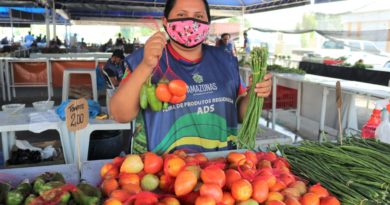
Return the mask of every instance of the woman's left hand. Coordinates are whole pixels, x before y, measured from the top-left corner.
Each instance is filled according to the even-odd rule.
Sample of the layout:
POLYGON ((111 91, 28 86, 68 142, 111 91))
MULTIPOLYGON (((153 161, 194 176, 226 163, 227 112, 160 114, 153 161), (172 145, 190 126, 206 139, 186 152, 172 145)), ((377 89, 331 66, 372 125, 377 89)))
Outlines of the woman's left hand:
MULTIPOLYGON (((270 95, 272 88, 272 75, 273 74, 269 73, 264 76, 263 81, 260 82, 255 85, 255 89, 254 90, 258 97, 268 97, 270 95)), ((250 78, 250 84, 251 84, 252 78, 250 78)), ((250 85, 248 85, 248 89, 252 86, 250 85)))

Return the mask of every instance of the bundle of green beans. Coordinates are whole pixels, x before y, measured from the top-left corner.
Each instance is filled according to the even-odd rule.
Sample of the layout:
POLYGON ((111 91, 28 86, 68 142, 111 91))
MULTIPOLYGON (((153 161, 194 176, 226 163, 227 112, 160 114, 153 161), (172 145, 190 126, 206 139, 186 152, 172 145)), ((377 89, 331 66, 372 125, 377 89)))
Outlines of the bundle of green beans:
POLYGON ((255 47, 251 52, 251 58, 252 80, 252 84, 248 93, 249 97, 249 101, 244 120, 238 134, 238 141, 241 148, 253 149, 255 148, 256 136, 258 125, 259 120, 262 110, 264 99, 263 97, 258 97, 254 91, 256 83, 261 82, 263 78, 267 71, 268 49, 264 47, 255 47))
POLYGON ((390 145, 373 140, 367 140, 355 138, 347 138, 342 145, 328 142, 322 143, 305 141, 299 146, 284 145, 277 147, 284 157, 288 160, 292 167, 294 173, 309 180, 313 183, 319 182, 339 198, 343 205, 390 205, 390 145))

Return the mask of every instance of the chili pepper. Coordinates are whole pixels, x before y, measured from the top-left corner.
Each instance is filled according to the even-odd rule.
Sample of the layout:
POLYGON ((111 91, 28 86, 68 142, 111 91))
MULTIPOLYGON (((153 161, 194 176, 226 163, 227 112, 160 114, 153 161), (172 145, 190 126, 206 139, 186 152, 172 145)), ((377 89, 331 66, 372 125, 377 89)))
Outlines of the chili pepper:
POLYGON ((157 98, 155 93, 156 89, 156 86, 152 84, 151 84, 147 86, 147 94, 148 102, 150 107, 153 111, 157 112, 161 111, 162 107, 162 102, 158 99, 157 98))
POLYGON ((141 89, 140 92, 140 106, 142 109, 146 109, 148 104, 147 88, 145 84, 143 84, 141 89))
POLYGON ((10 190, 11 189, 11 185, 7 183, 0 183, 0 204, 4 204, 7 196, 7 194, 10 190))
POLYGON ((163 109, 167 109, 169 105, 168 102, 164 102, 163 105, 163 109))
POLYGON ((29 205, 37 196, 34 194, 30 194, 25 200, 24 205, 29 205))

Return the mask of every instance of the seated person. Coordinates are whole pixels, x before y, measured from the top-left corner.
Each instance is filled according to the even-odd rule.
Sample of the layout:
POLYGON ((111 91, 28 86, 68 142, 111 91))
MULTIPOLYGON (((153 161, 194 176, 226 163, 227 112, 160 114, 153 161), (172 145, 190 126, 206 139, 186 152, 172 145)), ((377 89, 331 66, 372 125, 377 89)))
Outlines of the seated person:
POLYGON ((120 82, 125 71, 124 60, 123 62, 124 56, 123 51, 118 49, 116 50, 114 50, 112 55, 111 58, 109 58, 103 69, 108 75, 115 86, 118 86, 120 82))

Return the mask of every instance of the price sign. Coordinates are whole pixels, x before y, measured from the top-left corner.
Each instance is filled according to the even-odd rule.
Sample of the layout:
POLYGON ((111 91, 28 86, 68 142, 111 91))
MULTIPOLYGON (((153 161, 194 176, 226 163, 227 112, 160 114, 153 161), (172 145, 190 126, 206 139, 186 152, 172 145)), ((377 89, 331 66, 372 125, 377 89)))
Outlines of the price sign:
POLYGON ((81 99, 74 100, 69 103, 66 108, 66 123, 68 130, 72 131, 76 131, 84 128, 87 126, 89 118, 88 103, 85 99, 81 98, 81 99))

